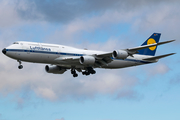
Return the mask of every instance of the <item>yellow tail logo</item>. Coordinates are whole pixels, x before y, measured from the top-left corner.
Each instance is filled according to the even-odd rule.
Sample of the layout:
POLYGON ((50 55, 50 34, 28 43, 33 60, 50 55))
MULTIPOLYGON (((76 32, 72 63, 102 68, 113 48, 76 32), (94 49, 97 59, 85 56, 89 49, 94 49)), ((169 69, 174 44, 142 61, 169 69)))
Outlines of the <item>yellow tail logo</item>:
MULTIPOLYGON (((152 38, 151 38, 147 41, 147 45, 153 44, 157 42, 152 38)), ((156 46, 152 46, 154 47, 149 47, 150 50, 153 51, 156 49, 156 46)))

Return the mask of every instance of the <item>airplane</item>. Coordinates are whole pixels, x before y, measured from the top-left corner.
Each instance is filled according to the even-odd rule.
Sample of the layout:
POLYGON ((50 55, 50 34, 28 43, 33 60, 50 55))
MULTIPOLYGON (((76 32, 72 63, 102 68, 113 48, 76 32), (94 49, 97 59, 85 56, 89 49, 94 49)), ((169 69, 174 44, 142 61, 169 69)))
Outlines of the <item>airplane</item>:
POLYGON ((22 69, 23 68, 22 63, 22 61, 36 63, 51 64, 45 66, 45 71, 48 73, 58 74, 62 74, 68 70, 71 70, 71 75, 72 73, 73 77, 77 77, 78 76, 77 71, 82 73, 84 75, 96 74, 95 68, 114 69, 129 67, 133 66, 149 64, 158 62, 159 59, 175 54, 175 53, 166 54, 157 56, 155 56, 157 46, 175 41, 176 40, 172 40, 161 42, 159 42, 160 37, 162 33, 153 33, 142 45, 137 47, 117 50, 111 51, 110 52, 90 50, 84 49, 78 49, 76 48, 63 45, 52 44, 32 42, 20 41, 15 42, 11 45, 3 49, 2 52, 3 53, 7 56, 18 61, 19 63, 18 69, 22 69))

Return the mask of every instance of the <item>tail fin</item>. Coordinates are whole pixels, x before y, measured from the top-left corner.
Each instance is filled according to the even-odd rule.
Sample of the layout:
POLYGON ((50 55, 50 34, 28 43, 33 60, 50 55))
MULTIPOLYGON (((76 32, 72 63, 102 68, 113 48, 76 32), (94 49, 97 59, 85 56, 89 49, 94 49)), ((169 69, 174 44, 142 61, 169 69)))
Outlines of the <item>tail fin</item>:
MULTIPOLYGON (((153 33, 141 46, 152 44, 154 43, 158 43, 161 35, 161 33, 153 33)), ((139 53, 137 54, 146 55, 154 56, 156 52, 157 46, 153 46, 155 47, 150 47, 145 49, 139 50, 138 51, 139 53)))

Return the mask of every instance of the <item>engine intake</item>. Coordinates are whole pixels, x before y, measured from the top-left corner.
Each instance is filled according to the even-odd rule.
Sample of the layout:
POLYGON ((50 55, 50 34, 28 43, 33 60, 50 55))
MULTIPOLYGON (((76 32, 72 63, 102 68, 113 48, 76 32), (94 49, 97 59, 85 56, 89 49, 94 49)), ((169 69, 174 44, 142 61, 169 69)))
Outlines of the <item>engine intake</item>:
POLYGON ((66 69, 55 65, 51 66, 46 65, 45 68, 46 72, 48 73, 59 74, 63 74, 66 70, 66 69))
POLYGON ((112 53, 113 58, 120 59, 126 59, 128 57, 128 53, 125 51, 121 50, 120 50, 113 51, 113 55, 112 53))
POLYGON ((84 65, 93 65, 95 62, 95 58, 92 56, 81 56, 79 62, 84 65))

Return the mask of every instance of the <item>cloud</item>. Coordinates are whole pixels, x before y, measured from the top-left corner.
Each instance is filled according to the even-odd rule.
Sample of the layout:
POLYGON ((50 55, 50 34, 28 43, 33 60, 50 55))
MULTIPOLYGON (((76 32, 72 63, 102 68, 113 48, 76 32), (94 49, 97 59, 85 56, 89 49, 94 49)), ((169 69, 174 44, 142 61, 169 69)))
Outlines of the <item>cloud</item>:
POLYGON ((154 79, 159 77, 157 76, 163 76, 161 75, 167 76, 171 69, 168 67, 170 66, 168 66, 160 61, 157 63, 147 65, 141 66, 143 68, 141 69, 134 74, 138 74, 142 72, 144 74, 140 75, 137 75, 142 77, 140 79, 144 80, 139 83, 142 85, 148 85, 149 82, 153 80, 156 80, 154 79))
MULTIPOLYGON (((101 31, 101 28, 102 29, 108 33, 112 32, 108 29, 112 26, 117 26, 120 24, 127 24, 131 26, 128 30, 129 34, 134 33, 135 36, 139 35, 148 37, 151 33, 158 32, 162 33, 162 39, 176 39, 178 43, 180 37, 178 33, 178 30, 180 26, 179 22, 180 16, 179 2, 176 3, 173 1, 169 3, 168 1, 164 2, 160 1, 154 2, 156 1, 150 1, 154 5, 146 7, 140 7, 139 9, 129 10, 121 10, 115 9, 111 10, 107 10, 100 14, 91 16, 92 15, 86 16, 82 16, 78 18, 75 18, 67 23, 62 25, 60 29, 58 29, 53 33, 46 38, 48 42, 53 40, 54 41, 58 43, 62 43, 70 45, 74 45, 74 41, 75 42, 79 43, 80 40, 85 41, 82 37, 84 33, 92 33, 98 30, 101 31), (172 31, 174 32, 169 32, 172 31)), ((132 39, 134 39, 133 35, 130 36, 132 42, 132 39)), ((86 41, 91 41, 90 39, 86 39, 86 41)), ((147 3, 147 0, 143 2, 147 3)), ((137 1, 137 3, 139 2, 141 1, 137 1)), ((130 1, 133 3, 135 2, 130 1)))
POLYGON ((57 96, 51 88, 50 88, 44 87, 46 88, 35 88, 35 93, 38 93, 36 94, 46 99, 54 100, 57 99, 57 96))
POLYGON ((110 26, 115 25, 128 23, 131 27, 129 31, 131 33, 137 32, 139 34, 148 34, 154 32, 162 32, 165 38, 172 39, 173 36, 178 42, 180 37, 178 31, 180 25, 178 21, 180 18, 179 6, 180 2, 177 0, 170 1, 166 0, 162 1, 163 0, 154 1, 156 0, 139 0, 135 1, 131 0, 124 1, 120 0, 112 0, 114 1, 107 0, 103 1, 99 0, 98 1, 86 0, 78 0, 76 1, 72 0, 64 1, 60 1, 52 0, 51 2, 39 0, 18 0, 13 2, 6 0, 1 0, 0 15, 3 16, 0 23, 0 27, 5 27, 31 24, 29 25, 36 24, 41 25, 41 27, 52 24, 60 23, 59 28, 51 34, 46 37, 46 40, 49 41, 53 39, 55 41, 59 41, 63 40, 63 42, 71 43, 76 40, 80 38, 84 32, 90 33, 98 29, 103 27, 109 32, 108 30, 110 26), (169 31, 175 31, 170 33, 169 31))
POLYGON ((125 0, 127 1, 121 0, 95 0, 97 1, 91 0, 75 0, 77 1, 71 0, 61 1, 53 0, 49 1, 37 0, 24 0, 26 1, 19 0, 17 6, 16 4, 16 9, 21 18, 28 20, 43 20, 43 19, 48 21, 55 22, 67 23, 73 20, 82 16, 87 16, 85 15, 91 14, 93 15, 94 13, 99 14, 101 14, 107 11, 115 10, 128 11, 133 11, 137 9, 142 8, 145 6, 149 6, 150 7, 158 4, 165 3, 179 3, 179 1, 177 0, 167 1, 169 0, 135 0, 137 1, 131 0, 125 0))
MULTIPOLYGON (((138 1, 130 0, 125 1, 117 0, 109 0, 102 1, 84 0, 74 1, 70 0, 66 1, 53 1, 49 4, 48 1, 36 0, 29 0, 13 2, 3 0, 0 5, 0 14, 4 16, 0 25, 8 28, 2 30, 0 39, 2 48, 7 45, 15 39, 19 39, 18 35, 22 36, 21 33, 15 31, 18 29, 13 30, 11 26, 15 27, 21 25, 23 26, 29 24, 38 23, 46 21, 49 26, 54 23, 63 23, 56 26, 60 28, 48 35, 46 40, 52 43, 55 42, 76 46, 83 48, 86 46, 91 49, 100 50, 106 50, 108 51, 126 47, 128 43, 126 39, 124 40, 118 36, 108 38, 107 42, 94 44, 90 42, 84 41, 80 45, 77 40, 82 37, 83 32, 87 32, 90 33, 106 26, 108 31, 109 26, 127 23, 131 26, 129 32, 133 31, 133 33, 139 32, 143 35, 150 31, 158 30, 167 33, 172 30, 176 32, 169 34, 163 34, 164 38, 171 37, 175 34, 176 38, 180 38, 178 33, 179 25, 177 21, 180 19, 178 1, 165 1, 166 2, 151 0, 146 1, 144 0, 136 0, 138 1), (3 12, 3 7, 7 11, 3 12), (178 4, 174 6, 175 2, 178 4)), ((17 70, 17 62, 6 57, 2 54, 0 54, 0 77, 1 75, 0 94, 7 95, 17 92, 30 95, 31 91, 41 98, 53 101, 60 100, 66 100, 70 98, 77 100, 90 99, 99 94, 117 96, 118 99, 125 98, 132 99, 140 97, 133 88, 138 85, 138 79, 135 77, 128 74, 132 71, 116 70, 98 70, 96 75, 87 77, 81 76, 75 79, 71 76, 69 71, 62 75, 56 75, 45 73, 44 68, 45 65, 23 63, 24 65, 24 70, 17 70)), ((148 70, 149 75, 164 74, 169 71, 169 67, 164 64, 159 64, 152 69, 148 70)), ((24 99, 29 98, 29 96, 23 96, 19 95, 16 100, 20 105, 24 103, 24 99)), ((132 38, 134 41, 134 37, 128 34, 132 38)))
POLYGON ((153 76, 157 74, 166 74, 170 69, 167 65, 160 63, 158 64, 152 68, 151 69, 149 73, 151 77, 152 76, 153 76))
POLYGON ((110 0, 103 1, 97 0, 99 1, 82 0, 78 0, 74 1, 75 0, 60 1, 52 0, 49 2, 50 1, 36 0, 27 0, 24 2, 23 2, 20 0, 19 1, 16 8, 16 9, 19 14, 23 19, 32 20, 40 20, 44 19, 48 21, 57 22, 67 23, 67 22, 71 21, 76 18, 80 17, 84 15, 89 14, 95 11, 102 11, 106 9, 107 7, 116 5, 117 1, 117 0, 108 1, 110 0))
POLYGON ((15 6, 15 3, 11 1, 1 0, 0 3, 0 17, 1 15, 0 24, 0 28, 9 27, 16 24, 20 23, 20 19, 18 14, 16 10, 14 10, 15 6))
POLYGON ((176 3, 172 2, 173 3, 165 4, 155 5, 150 9, 152 10, 146 9, 144 9, 144 11, 140 13, 138 18, 134 20, 133 26, 136 30, 137 28, 139 32, 147 31, 151 31, 156 30, 157 32, 161 32, 165 34, 162 34, 166 36, 170 37, 169 36, 177 38, 177 37, 180 38, 180 36, 176 36, 178 35, 176 30, 178 29, 180 25, 178 21, 180 19, 179 4, 180 3, 176 3), (174 32, 169 32, 172 31, 174 32))
POLYGON ((100 28, 112 25, 112 24, 125 23, 131 20, 132 20, 133 16, 137 15, 137 13, 135 12, 127 12, 129 13, 121 12, 121 13, 114 11, 116 12, 105 12, 104 14, 97 16, 95 16, 90 18, 88 17, 78 18, 68 24, 65 24, 59 31, 59 29, 55 31, 55 33, 51 35, 48 39, 49 40, 59 41, 59 38, 63 39, 62 40, 66 39, 66 41, 63 41, 69 43, 69 41, 75 40, 74 37, 82 36, 84 32, 86 32, 90 33, 100 28))

